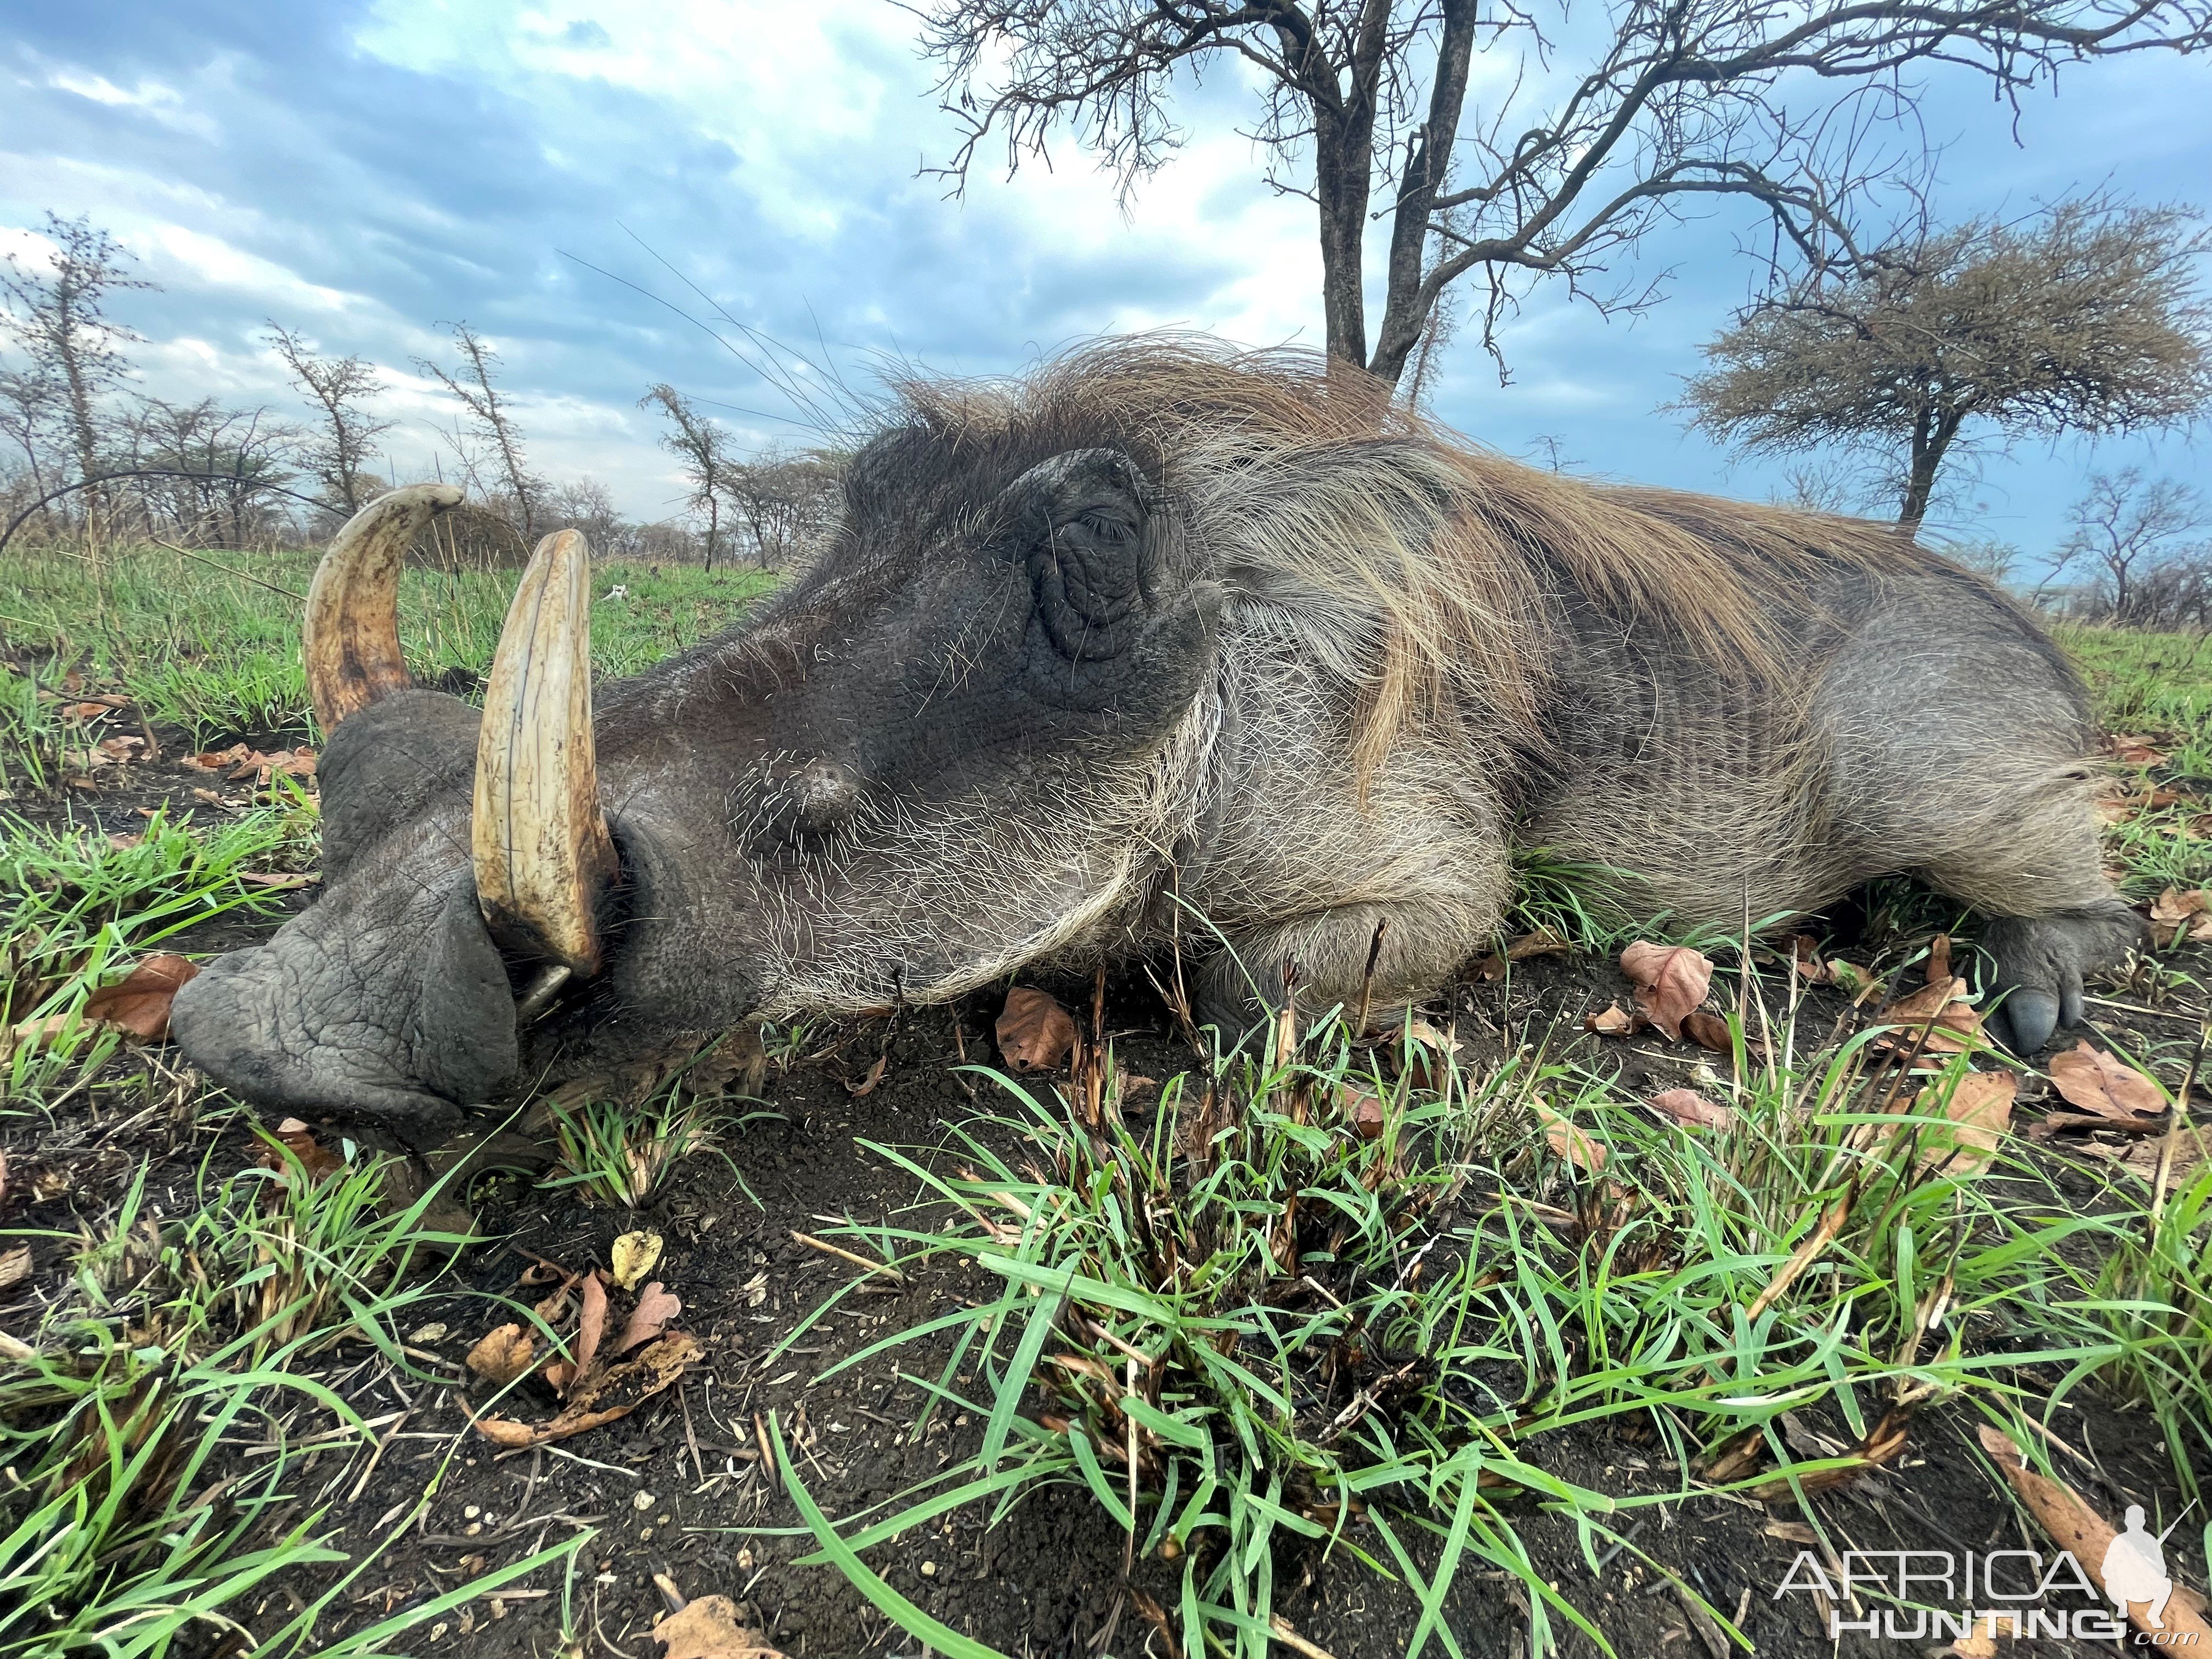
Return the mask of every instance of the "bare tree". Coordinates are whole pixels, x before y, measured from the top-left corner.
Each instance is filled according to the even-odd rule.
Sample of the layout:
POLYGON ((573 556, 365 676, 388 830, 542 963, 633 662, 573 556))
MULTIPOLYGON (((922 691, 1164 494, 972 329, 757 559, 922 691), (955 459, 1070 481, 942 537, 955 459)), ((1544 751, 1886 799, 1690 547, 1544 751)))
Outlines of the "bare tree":
POLYGON ((271 538, 286 523, 282 514, 271 507, 261 485, 289 483, 295 475, 293 462, 301 435, 296 428, 271 419, 267 409, 227 410, 211 397, 188 404, 145 398, 120 422, 116 459, 121 467, 171 475, 137 477, 118 485, 118 512, 136 505, 147 529, 201 545, 240 548, 271 538))
POLYGON ((120 347, 143 337, 105 315, 107 297, 115 291, 158 289, 158 284, 131 274, 131 254, 83 216, 69 221, 49 210, 42 232, 52 249, 50 270, 38 270, 11 252, 0 276, 0 325, 29 359, 31 376, 43 386, 39 396, 58 406, 79 481, 97 477, 101 471, 102 401, 133 372, 120 347))
MULTIPOLYGON (((497 388, 497 372, 501 366, 497 352, 465 321, 448 325, 460 362, 453 372, 429 360, 416 359, 417 368, 440 382, 461 404, 473 437, 489 451, 502 487, 500 492, 510 497, 518 527, 526 543, 534 540, 545 483, 527 469, 521 434, 514 424, 507 403, 497 388)), ((456 428, 456 449, 466 467, 474 465, 456 428)))
POLYGON ((696 408, 670 385, 664 383, 653 386, 640 401, 640 407, 660 409, 671 425, 661 439, 661 447, 678 460, 688 490, 686 506, 705 520, 704 565, 710 572, 720 545, 722 499, 734 461, 730 434, 696 408))
POLYGON ((771 448, 753 461, 730 467, 722 486, 750 543, 756 564, 762 569, 779 568, 803 555, 835 524, 841 499, 842 458, 830 451, 811 451, 792 455, 771 448))
POLYGON ((1753 452, 1802 454, 1835 443, 1881 453, 1893 469, 1900 526, 1917 532, 1935 497, 1940 472, 1972 424, 2008 437, 2121 433, 2189 422, 2212 399, 2212 316, 2200 297, 2197 267, 2211 244, 2189 213, 2169 208, 2126 208, 2095 199, 2061 204, 2018 224, 1979 219, 1867 258, 1857 274, 1842 281, 1808 278, 1750 309, 1705 349, 1713 368, 1687 382, 1686 402, 1698 427, 1753 452))
POLYGON ((319 435, 306 445, 301 459, 331 499, 332 507, 349 516, 359 510, 377 483, 368 465, 377 455, 376 440, 393 424, 376 417, 364 405, 379 388, 379 369, 361 356, 319 356, 298 332, 286 329, 270 321, 268 342, 285 365, 292 385, 319 410, 319 435))
POLYGON ((1318 214, 1328 351, 1396 383, 1446 289, 1478 271, 1488 289, 1482 336, 1489 348, 1519 282, 1550 274, 1607 308, 1647 304, 1650 286, 1613 286, 1608 267, 1650 226, 1704 196, 1746 198, 1771 221, 1776 253, 1790 250, 1817 266, 1852 248, 1849 210, 1884 163, 1860 142, 1885 122, 1910 125, 1921 65, 1971 65, 2008 96, 2079 59, 2157 46, 2201 48, 2212 35, 2207 0, 1823 0, 1789 7, 1759 0, 1620 0, 1595 32, 1561 0, 1480 8, 1474 0, 917 0, 923 52, 941 65, 940 94, 966 131, 945 173, 963 184, 988 137, 1000 134, 1012 170, 1064 128, 1117 172, 1125 193, 1164 163, 1185 137, 1170 108, 1176 79, 1233 59, 1262 83, 1262 109, 1254 135, 1269 153, 1269 183, 1314 201, 1318 214), (1371 217, 1389 222, 1382 312, 1369 346, 1363 243, 1371 217), (1467 107, 1476 52, 1513 55, 1467 107), (1595 39, 1582 69, 1559 74, 1561 43, 1595 39))
POLYGON ((2069 509, 2069 532, 2051 560, 2051 572, 2039 591, 2048 591, 2062 575, 2085 567, 2093 573, 2089 605, 2075 607, 2124 624, 2153 625, 2160 619, 2145 614, 2141 591, 2148 578, 2171 566, 2203 563, 2209 550, 2197 538, 2211 524, 2203 499, 2191 488, 2171 477, 2147 481, 2137 468, 2129 467, 2113 474, 2094 475, 2083 496, 2069 509))

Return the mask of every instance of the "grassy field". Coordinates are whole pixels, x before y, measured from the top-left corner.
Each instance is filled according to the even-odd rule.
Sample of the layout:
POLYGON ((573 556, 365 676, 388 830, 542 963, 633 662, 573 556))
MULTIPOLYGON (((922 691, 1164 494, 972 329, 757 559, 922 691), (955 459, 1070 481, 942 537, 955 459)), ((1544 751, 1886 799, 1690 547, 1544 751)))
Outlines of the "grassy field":
MULTIPOLYGON (((1972 1112, 2002 1059, 1970 1046, 1908 1076, 1881 1048, 1881 995, 1809 988, 1762 942, 1710 944, 1723 1038, 1693 1060, 1660 1054, 1728 1122, 1693 1133, 1666 1117, 1579 1014, 1620 984, 1605 951, 1518 963, 1449 1010, 1490 1030, 1453 1054, 1413 1031, 1371 1045, 1332 1018, 1200 1054, 1155 1043, 1143 1079, 1105 1042, 1065 1082, 963 1073, 973 1112, 926 1145, 862 1135, 836 1153, 890 1172, 908 1196, 890 1214, 796 1217, 861 1272, 762 1335, 765 1370, 903 1378, 912 1442, 958 1422, 928 1480, 836 1508, 789 1407, 751 1417, 750 1527, 696 1517, 690 1531, 790 1556, 782 1583, 828 1574, 874 1624, 958 1656, 1004 1650, 943 1622, 899 1547, 964 1512, 999 1527, 1032 1493, 1072 1492, 1117 1540, 1096 1569, 1127 1584, 1123 1651, 1265 1655, 1282 1641, 1297 1561, 1373 1576, 1406 1609, 1387 1650, 1462 1652, 1455 1597, 1505 1585, 1532 1653, 1657 1644, 1606 1589, 1622 1571, 1674 1585, 1691 1626, 1732 1642, 1748 1607, 1698 1588, 1659 1544, 1675 1511, 1719 1490, 1846 1548, 1814 1500, 1903 1473, 1941 1412, 2002 1426, 2056 1474, 2077 1407, 2155 1425, 2159 1492, 2194 1499, 2212 1444, 2212 1164, 2072 1141, 1981 1132, 1972 1112), (968 1288, 797 1360, 884 1276, 968 1288), (1530 1541, 1561 1528, 1587 1585, 1530 1541)), ((657 1517, 563 1509, 534 1534, 417 1573, 425 1519, 484 1449, 464 1423, 430 1433, 432 1403, 465 1382, 443 1334, 517 1319, 553 1343, 569 1333, 486 1281, 446 1189, 349 1140, 274 1136, 155 1045, 86 1018, 88 1000, 153 951, 252 937, 295 906, 317 855, 312 779, 276 775, 214 787, 173 763, 180 747, 317 745, 295 638, 311 556, 214 555, 228 570, 156 550, 117 561, 103 578, 44 557, 0 566, 0 962, 6 974, 0 1324, 0 1656, 430 1653, 535 1621, 501 1653, 645 1652, 642 1623, 599 1626, 615 1545, 657 1517)), ((2114 732, 2108 853, 2131 896, 2149 903, 2211 876, 2212 647, 2198 641, 2076 630, 2066 638, 2114 732)), ((750 1204, 744 1104, 702 1085, 631 1113, 588 1101, 563 1108, 537 1204, 635 1220, 683 1213, 688 1180, 750 1204)), ((623 567, 601 572, 592 645, 602 673, 627 673, 720 630, 760 596, 762 578, 623 567)), ((2097 991, 2104 1039, 2179 1094, 2207 1006, 2187 933, 2097 991)), ((468 686, 487 664, 513 577, 409 578, 402 621, 418 680, 468 686)), ((1899 994, 1919 983, 1941 908, 1891 894, 1836 951, 1899 994)), ((1534 910, 1591 946, 1572 875, 1534 864, 1534 910)), ((869 1034, 770 1033, 781 1078, 869 1034)), ((687 1401, 672 1437, 706 1477, 687 1401)), ((2051 1102, 2041 1073, 2014 1066, 2022 1101, 2051 1102)), ((2172 1559, 2201 1573, 2203 1546, 2179 1532, 2172 1559)))

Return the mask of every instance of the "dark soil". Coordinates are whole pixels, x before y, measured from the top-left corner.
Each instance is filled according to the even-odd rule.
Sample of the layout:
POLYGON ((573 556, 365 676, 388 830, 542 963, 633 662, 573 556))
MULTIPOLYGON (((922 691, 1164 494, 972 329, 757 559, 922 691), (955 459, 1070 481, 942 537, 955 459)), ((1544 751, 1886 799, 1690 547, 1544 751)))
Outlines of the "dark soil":
MULTIPOLYGON (((778 1413, 815 1500, 842 1521, 882 1504, 975 1447, 982 1425, 942 1413, 915 1435, 925 1395, 901 1373, 935 1376, 946 1353, 917 1344, 817 1382, 836 1360, 978 1291, 954 1267, 866 1288, 811 1325, 805 1322, 855 1270, 793 1238, 845 1222, 901 1217, 918 1198, 914 1177, 857 1143, 867 1139, 930 1155, 974 1104, 953 1064, 988 1052, 991 997, 848 1030, 838 1045, 769 1077, 765 1119, 682 1164, 647 1210, 617 1212, 514 1177, 480 1180, 468 1195, 485 1241, 461 1253, 453 1279, 410 1327, 411 1377, 360 1344, 322 1354, 313 1369, 380 1427, 374 1466, 355 1447, 309 1452, 258 1535, 274 1538, 314 1514, 337 1548, 365 1553, 395 1525, 407 1530, 334 1607, 319 1639, 363 1627, 590 1527, 572 1585, 583 1653, 658 1656, 646 1632, 678 1596, 731 1595, 785 1653, 810 1659, 919 1653, 831 1567, 792 1565, 814 1547, 787 1495, 760 1466, 757 1424, 778 1413), (478 1336, 510 1316, 489 1297, 536 1298, 520 1276, 539 1256, 575 1269, 606 1261, 616 1235, 643 1224, 665 1236, 657 1277, 679 1295, 705 1357, 681 1383, 627 1418, 554 1447, 503 1453, 469 1430, 469 1402, 487 1392, 459 1363, 478 1336), (854 1094, 880 1052, 888 1060, 878 1087, 854 1094)), ((1814 1595, 1775 1594, 1803 1544, 1796 1509, 1707 1493, 1642 1511, 1631 1548, 1617 1551, 1524 1498, 1513 1515, 1539 1571, 1625 1656, 1721 1659, 1656 1563, 1738 1620, 1763 1656, 1905 1653, 1937 1644, 1829 1639, 1814 1595)), ((994 1527, 963 1510, 870 1553, 876 1571, 935 1618, 1012 1656, 1167 1651, 1121 1590, 1124 1539, 1082 1492, 1035 1494, 994 1527)), ((0 1304, 0 1326, 27 1334, 66 1266, 65 1242, 99 1230, 142 1158, 155 1202, 188 1205, 201 1159, 236 1169, 259 1152, 239 1115, 179 1071, 159 1109, 106 1121, 82 1102, 35 1134, 11 1120, 4 1224, 42 1231, 33 1278, 0 1304)), ((1899 1462, 1811 1500, 1830 1534, 1860 1550, 2037 1548, 1973 1447, 1974 1413, 1950 1408, 1922 1415, 1899 1462)), ((1282 1560, 1279 1607, 1308 1644, 1342 1659, 1402 1654, 1419 1615, 1412 1595, 1342 1554, 1282 1560)), ((1582 1013, 1627 994, 1611 963, 1555 956, 1516 964, 1511 986, 1468 985, 1448 1009, 1482 1060, 1548 1030, 1578 1031, 1582 1013)), ((2180 1509, 2167 1457, 2142 1419, 2096 1406, 2081 1390, 2059 1417, 2069 1479, 2109 1515, 2136 1501, 2169 1518, 2180 1509)), ((560 1650, 564 1582, 544 1569, 399 1639, 404 1651, 506 1659, 560 1650)), ((1653 1449, 1606 1432, 1553 1432, 1522 1447, 1524 1457, 1568 1480, 1623 1498, 1679 1490, 1684 1477, 1653 1449)), ((1528 1613, 1520 1586, 1502 1573, 1462 1571, 1449 1603, 1449 1624, 1468 1655, 1522 1655, 1528 1613)), ((137 768, 70 804, 76 820, 122 830, 139 808, 208 785, 166 761, 137 768)), ((1130 988, 1109 1008, 1132 1068, 1162 1076, 1180 1054, 1157 1000, 1130 988)), ((1712 1056, 1646 1036, 1602 1049, 1631 1093, 1682 1083, 1712 1056)), ((257 1629, 274 1626, 330 1580, 308 1575, 234 1614, 257 1629)), ((2167 1543, 2177 1580, 2204 1583, 2197 1531, 2185 1526, 2167 1543)), ((183 948, 218 949, 276 924, 229 920, 183 948)), ((1176 1570, 1139 1561, 1133 1583, 1172 1607, 1176 1570)), ((331 1425, 304 1408, 289 1425, 295 1441, 331 1425)), ((2028 1641, 2007 1650, 2037 1656, 2087 1645, 2028 1641)), ((2014 1379, 2033 1395, 2057 1384, 2057 1370, 2014 1379)), ((158 1049, 131 1060, 170 1073, 182 1062, 158 1049)), ((1842 1009, 1826 991, 1810 1032, 1842 1009)), ((1566 1652, 1595 1653, 1586 1636, 1569 1633, 1566 1652)), ((501 1407, 551 1410, 550 1394, 501 1407)), ((2161 1042, 2189 1027, 2149 1022, 2161 1042)))

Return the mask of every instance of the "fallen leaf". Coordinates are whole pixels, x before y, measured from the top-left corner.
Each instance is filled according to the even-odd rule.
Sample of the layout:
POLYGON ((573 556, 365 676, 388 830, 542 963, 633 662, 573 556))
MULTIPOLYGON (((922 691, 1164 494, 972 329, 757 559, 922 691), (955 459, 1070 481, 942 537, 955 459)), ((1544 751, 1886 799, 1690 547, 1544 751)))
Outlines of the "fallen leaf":
POLYGON ((1952 979, 1951 966, 1951 938, 1947 933, 1935 935, 1930 944, 1923 983, 1931 986, 1948 982, 1952 979))
POLYGON ((1569 941, 1548 929, 1538 929, 1512 942, 1504 952, 1507 961, 1518 962, 1539 956, 1569 953, 1573 949, 1569 941))
POLYGON ((659 1281, 650 1282, 645 1286, 624 1327, 614 1351, 618 1356, 659 1335, 682 1310, 683 1304, 676 1295, 666 1291, 659 1281))
POLYGON ((1811 935, 1800 933, 1793 936, 1791 941, 1795 971, 1802 978, 1811 984, 1826 984, 1833 982, 1832 974, 1819 956, 1817 942, 1811 935))
POLYGON ((535 1352, 535 1341, 520 1323, 509 1323, 493 1329, 474 1345, 465 1358, 467 1368, 495 1384, 503 1386, 513 1382, 531 1370, 535 1352))
POLYGON ((1838 958, 1831 958, 1826 965, 1830 981, 1852 997, 1855 1006, 1863 1004, 1881 991, 1881 980, 1869 970, 1838 958))
POLYGON ((883 1081, 888 1065, 888 1051, 879 1054, 859 1085, 847 1085, 848 1093, 856 1097, 864 1097, 874 1092, 883 1081))
POLYGON ((596 1271, 584 1278, 581 1287, 581 1308, 570 1376, 578 1379, 591 1367, 603 1337, 607 1313, 606 1294, 596 1271))
POLYGON ((2057 1133, 2069 1129, 2089 1129, 2141 1138, 2164 1137, 2167 1126, 2163 1119, 2138 1116, 2116 1119, 2076 1112, 2051 1111, 2027 1131, 2030 1139, 2046 1142, 2057 1133))
POLYGON ((1996 1659, 1999 1650, 1995 1637, 1984 1631, 1978 1631, 1955 1639, 1948 1646, 1938 1652, 1947 1659, 1996 1659))
POLYGON ((1457 1053, 1461 1046, 1456 1037, 1440 1030, 1425 1020, 1417 1018, 1407 1022, 1405 1031, 1408 1047, 1404 1074, 1415 1090, 1437 1090, 1442 1087, 1448 1071, 1448 1059, 1457 1053))
POLYGON ((717 1595, 691 1600, 679 1611, 661 1619, 652 1627, 651 1635, 668 1649, 664 1659, 785 1659, 757 1629, 740 1620, 736 1605, 727 1597, 717 1595))
POLYGON ((1587 1173, 1593 1173, 1604 1168, 1607 1149, 1555 1110, 1540 1097, 1532 1103, 1539 1123, 1543 1128, 1547 1142, 1555 1154, 1587 1173))
POLYGON ((1711 983, 1712 964, 1703 954, 1687 946, 1672 946, 1637 940, 1622 951, 1619 965, 1635 987, 1635 1005, 1650 1024, 1673 1040, 1680 1040, 1682 1019, 1702 1003, 1711 983))
POLYGON ((1889 1006, 1881 1014, 1882 1021, 1900 1028, 1894 1036, 1883 1041, 1886 1047, 1903 1050, 1917 1042, 1924 1054, 1956 1054, 1974 1047, 1981 1025, 1980 1013, 1963 999, 1967 988, 1965 980, 1954 976, 1925 985, 1889 1006))
POLYGON ((1600 1012, 1584 1015, 1585 1030, 1601 1036, 1625 1036, 1632 1032, 1636 1025, 1635 1017, 1613 1003, 1600 1012))
POLYGON ((1727 1020, 1704 1010, 1694 1010, 1683 1017, 1682 1033, 1701 1047, 1713 1052, 1729 1053, 1733 1050, 1733 1039, 1727 1020))
POLYGON ((1507 960, 1502 954, 1493 951, 1479 960, 1471 970, 1471 976, 1479 983, 1495 983, 1504 979, 1508 972, 1507 960))
POLYGON ((2113 734, 2106 738, 2107 751, 2117 760, 2125 764, 2141 767, 2165 765, 2169 758, 2166 752, 2154 746, 2152 739, 2145 737, 2126 734, 2113 734))
POLYGON ((251 751, 244 743, 237 743, 222 750, 204 751, 183 757, 185 764, 204 770, 225 770, 244 761, 251 751))
POLYGON ((322 878, 319 872, 276 873, 237 872, 234 878, 242 884, 272 891, 295 890, 319 883, 322 878))
MULTIPOLYGON (((271 1134, 307 1176, 311 1185, 343 1170, 343 1158, 320 1144, 307 1124, 295 1117, 286 1117, 276 1127, 271 1134)), ((282 1172, 288 1167, 288 1161, 273 1148, 265 1148, 262 1156, 262 1166, 282 1172)))
POLYGON ((121 981, 93 993, 83 1006, 84 1018, 104 1021, 144 1042, 161 1041, 167 1035, 170 1006, 178 990, 198 974, 198 968, 180 956, 164 953, 145 958, 121 981))
POLYGON ((1380 1099, 1371 1094, 1355 1092, 1348 1095, 1344 1103, 1347 1115, 1359 1138, 1368 1140, 1378 1139, 1383 1132, 1386 1121, 1385 1109, 1380 1099))
POLYGON ((116 850, 130 850, 143 845, 144 838, 143 834, 134 833, 109 833, 106 837, 106 844, 116 850))
MULTIPOLYGON (((1984 1424, 1977 1431, 1981 1445, 2032 1515, 2062 1550, 2070 1552, 2101 1593, 2106 1593, 2106 1561, 2118 1532, 2068 1485, 2029 1470, 2016 1443, 1996 1428, 1984 1424)), ((2203 1597, 2177 1584, 2165 1607, 2162 1625, 2152 1625, 2146 1601, 2128 1602, 2128 1618, 2140 1631, 2164 1630, 2163 1647, 2191 1647, 2199 1641, 2212 1642, 2212 1626, 2206 1623, 2203 1597)))
POLYGON ((685 1333, 667 1333, 616 1364, 577 1376, 568 1406, 551 1420, 534 1425, 501 1417, 473 1419, 476 1430, 502 1446, 524 1447, 565 1438, 627 1417, 640 1404, 671 1386, 700 1355, 699 1343, 685 1333))
POLYGON ((2169 885, 2152 903, 2148 913, 2155 944, 2161 948, 2169 947, 2185 937, 2191 943, 2212 941, 2212 910, 2207 910, 2212 897, 2203 888, 2185 891, 2169 885))
POLYGON ((2157 1116, 2166 1113, 2167 1103, 2155 1084, 2140 1072, 2082 1040, 2072 1050, 2052 1058, 2048 1068, 2054 1088, 2070 1103, 2087 1114, 2120 1121, 2143 1116, 2157 1116))
POLYGON ((1752 1488, 1750 1495, 1762 1502, 1778 1503, 1792 1499, 1799 1491, 1808 1495, 1848 1484, 1869 1469, 1882 1466, 1894 1459, 1907 1445, 1910 1412, 1893 1406, 1870 1428, 1864 1440, 1856 1446, 1830 1451, 1826 1446, 1815 1447, 1808 1455, 1847 1458, 1851 1461, 1796 1476, 1794 1491, 1790 1480, 1778 1479, 1752 1488))
MULTIPOLYGON (((1961 1176, 1978 1172, 1989 1161, 2010 1121, 2018 1082, 2010 1072, 1968 1073, 1960 1079, 1944 1105, 1942 1127, 1931 1124, 1923 1133, 1917 1167, 1923 1171, 1939 1167, 1945 1176, 1961 1176)), ((1931 1088, 1921 1093, 1916 1106, 1932 1110, 1937 1090, 1931 1088)))
POLYGON ((660 1234, 646 1229, 623 1233, 614 1241, 611 1253, 614 1284, 625 1291, 634 1291, 659 1261, 665 1244, 660 1234))
POLYGON ((1018 1073, 1054 1069, 1066 1062, 1078 1039, 1077 1027, 1070 1012, 1048 993, 1031 988, 1018 987, 1009 992, 994 1033, 1002 1055, 1018 1073))
POLYGON ((126 763, 144 757, 137 752, 146 748, 146 741, 143 737, 135 735, 119 735, 100 740, 95 748, 112 763, 126 763))
POLYGON ((0 1253, 0 1294, 6 1293, 22 1283, 29 1277, 32 1268, 32 1252, 28 1244, 22 1244, 0 1253))
POLYGON ((1712 1102, 1691 1089, 1677 1088, 1662 1091, 1652 1097, 1651 1105, 1676 1122, 1688 1127, 1709 1127, 1723 1131, 1732 1128, 1734 1115, 1732 1109, 1712 1102))

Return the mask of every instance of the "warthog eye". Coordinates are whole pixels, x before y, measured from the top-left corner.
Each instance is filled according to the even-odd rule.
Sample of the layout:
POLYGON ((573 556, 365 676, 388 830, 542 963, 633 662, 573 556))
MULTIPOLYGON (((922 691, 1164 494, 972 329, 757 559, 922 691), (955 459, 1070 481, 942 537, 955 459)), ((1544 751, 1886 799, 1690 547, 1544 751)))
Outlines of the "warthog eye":
POLYGON ((831 834, 849 822, 859 809, 866 785, 860 774, 852 767, 834 761, 817 758, 770 778, 762 787, 741 833, 757 854, 774 854, 814 836, 831 834))
POLYGON ((1129 644, 1129 623, 1144 611, 1151 598, 1146 544, 1147 514, 1145 482, 1132 461, 1115 451, 1071 452, 1030 471, 1013 488, 1025 495, 1019 517, 1039 618, 1058 652, 1076 661, 1096 661, 1120 654, 1129 644))

